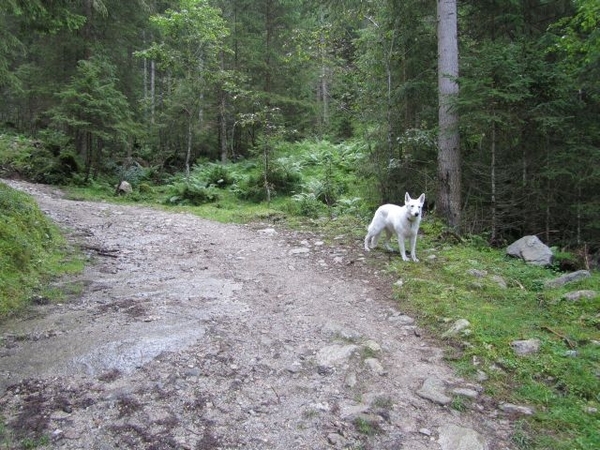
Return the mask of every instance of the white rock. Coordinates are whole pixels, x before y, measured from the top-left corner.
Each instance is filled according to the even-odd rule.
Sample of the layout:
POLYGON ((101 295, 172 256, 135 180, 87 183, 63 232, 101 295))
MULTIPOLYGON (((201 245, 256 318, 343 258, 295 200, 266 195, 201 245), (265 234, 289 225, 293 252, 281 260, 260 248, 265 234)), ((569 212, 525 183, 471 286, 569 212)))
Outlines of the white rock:
POLYGON ((442 405, 447 405, 452 402, 452 398, 445 394, 445 386, 442 380, 436 378, 430 377, 425 380, 421 388, 416 393, 421 397, 429 400, 435 403, 442 405))
POLYGON ((373 372, 379 375, 384 375, 387 373, 386 372, 379 360, 375 358, 366 358, 364 362, 367 367, 373 372))
POLYGON ((359 347, 356 345, 342 345, 334 344, 320 349, 316 356, 317 362, 319 365, 329 367, 343 364, 348 362, 348 361, 359 347))
POLYGON ((483 436, 474 430, 452 424, 448 424, 441 427, 440 426, 438 442, 442 450, 487 450, 488 446, 483 436))
POLYGON ((516 405, 509 403, 502 403, 499 405, 499 409, 507 413, 522 415, 533 415, 534 411, 532 408, 524 406, 516 405))
POLYGON ((442 334, 442 338, 445 338, 454 336, 458 335, 461 331, 466 330, 469 326, 470 328, 470 323, 468 320, 464 319, 457 319, 459 320, 455 321, 451 328, 449 328, 446 332, 442 334))
POLYGON ((522 356, 533 354, 538 352, 541 346, 541 341, 538 339, 530 339, 526 340, 518 340, 514 341, 510 344, 514 351, 517 355, 522 356))

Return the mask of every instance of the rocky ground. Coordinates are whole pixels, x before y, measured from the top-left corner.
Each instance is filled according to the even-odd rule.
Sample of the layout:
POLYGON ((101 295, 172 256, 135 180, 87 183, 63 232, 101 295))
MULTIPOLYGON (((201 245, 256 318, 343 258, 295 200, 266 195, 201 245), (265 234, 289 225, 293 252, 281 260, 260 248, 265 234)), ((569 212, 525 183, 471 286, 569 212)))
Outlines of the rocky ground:
POLYGON ((37 305, 24 317, 0 323, 0 414, 5 425, 0 427, 0 449, 38 444, 38 448, 83 449, 312 449, 497 450, 510 448, 511 418, 482 392, 482 386, 461 379, 443 362, 442 351, 391 298, 392 281, 377 271, 373 260, 388 258, 381 250, 365 256, 360 241, 352 248, 324 243, 318 235, 283 230, 269 224, 223 225, 186 214, 171 213, 149 208, 65 199, 59 189, 20 182, 9 183, 33 195, 47 214, 68 231, 70 237, 88 252, 91 263, 77 280, 62 280, 59 287, 79 295, 64 304, 37 305))

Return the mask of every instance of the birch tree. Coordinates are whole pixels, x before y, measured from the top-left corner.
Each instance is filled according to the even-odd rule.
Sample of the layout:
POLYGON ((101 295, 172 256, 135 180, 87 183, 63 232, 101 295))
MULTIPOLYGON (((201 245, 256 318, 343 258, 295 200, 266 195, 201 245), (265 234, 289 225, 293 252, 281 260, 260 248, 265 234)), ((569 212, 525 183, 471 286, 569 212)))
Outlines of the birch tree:
POLYGON ((219 9, 213 7, 205 0, 179 0, 177 9, 169 9, 164 14, 152 16, 150 21, 156 25, 161 35, 162 40, 153 44, 150 49, 138 54, 142 57, 157 61, 159 67, 166 75, 170 82, 168 97, 165 102, 170 105, 170 114, 184 116, 187 124, 185 133, 186 151, 185 161, 186 175, 189 176, 195 131, 201 128, 204 122, 205 94, 217 82, 221 69, 221 54, 225 50, 223 42, 229 32, 219 9))

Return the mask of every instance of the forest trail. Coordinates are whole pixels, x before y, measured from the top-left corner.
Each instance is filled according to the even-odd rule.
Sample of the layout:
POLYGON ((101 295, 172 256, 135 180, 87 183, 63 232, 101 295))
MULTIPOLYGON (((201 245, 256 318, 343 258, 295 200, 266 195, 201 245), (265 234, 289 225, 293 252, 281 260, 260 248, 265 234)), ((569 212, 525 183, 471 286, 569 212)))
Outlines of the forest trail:
POLYGON ((391 298, 391 280, 378 272, 363 251, 361 243, 352 248, 324 243, 318 235, 278 229, 269 224, 225 225, 182 213, 172 213, 146 207, 68 200, 57 188, 13 181, 7 183, 34 196, 41 208, 89 253, 91 262, 80 277, 60 282, 65 289, 80 285, 82 293, 64 304, 35 306, 25 317, 0 323, 0 414, 6 423, 5 435, 14 444, 46 434, 50 438, 38 448, 85 449, 307 449, 499 450, 510 449, 511 422, 478 387, 458 377, 443 360, 443 353, 391 298), (463 412, 449 405, 457 392, 473 397, 463 412))

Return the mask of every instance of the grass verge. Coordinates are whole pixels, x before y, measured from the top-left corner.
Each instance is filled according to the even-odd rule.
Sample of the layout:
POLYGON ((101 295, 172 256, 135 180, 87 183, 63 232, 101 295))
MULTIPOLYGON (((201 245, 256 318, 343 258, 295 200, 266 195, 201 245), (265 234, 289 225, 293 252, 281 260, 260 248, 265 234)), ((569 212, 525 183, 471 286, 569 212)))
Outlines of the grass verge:
POLYGON ((401 280, 395 292, 400 308, 414 317, 447 345, 447 358, 464 377, 474 379, 485 375, 485 392, 496 400, 532 407, 536 413, 523 419, 514 440, 521 449, 584 450, 600 448, 600 275, 594 272, 589 278, 554 289, 544 288, 545 281, 561 275, 552 269, 529 266, 519 260, 507 258, 504 252, 481 245, 476 239, 457 244, 447 244, 427 237, 419 242, 421 263, 408 265, 397 258, 387 269, 401 280), (541 343, 540 352, 526 356, 517 356, 510 343, 521 339, 538 339, 541 343), (467 332, 451 337, 442 337, 457 319, 467 319, 470 325, 467 332), (565 293, 579 290, 596 291, 595 297, 571 301, 564 298, 565 293))
POLYGON ((68 247, 58 228, 41 212, 33 199, 29 196, 0 183, 0 319, 25 307, 33 301, 44 302, 59 299, 62 291, 52 288, 50 281, 58 275, 79 272, 82 268, 83 264, 68 247))

